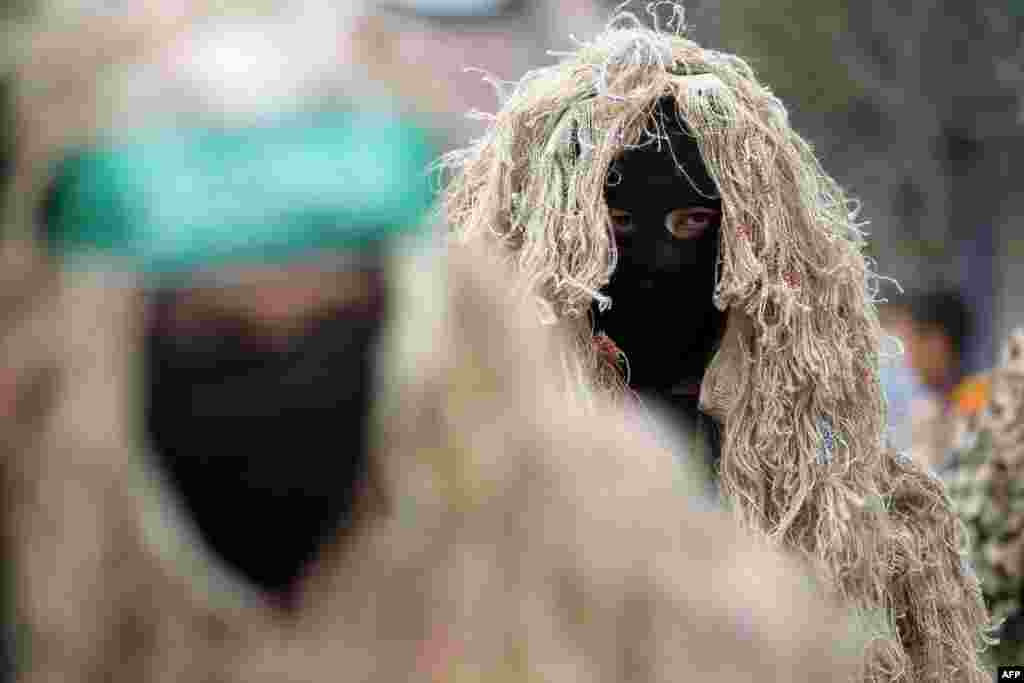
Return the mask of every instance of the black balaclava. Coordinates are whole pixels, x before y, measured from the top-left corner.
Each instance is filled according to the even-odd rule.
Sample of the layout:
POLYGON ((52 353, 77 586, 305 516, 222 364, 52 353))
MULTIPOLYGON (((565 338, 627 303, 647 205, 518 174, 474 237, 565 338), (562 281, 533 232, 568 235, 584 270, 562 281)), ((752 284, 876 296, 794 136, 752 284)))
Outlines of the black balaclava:
POLYGON ((379 290, 367 308, 328 311, 319 315, 304 334, 283 350, 260 344, 243 318, 212 317, 200 333, 187 336, 172 331, 166 323, 178 297, 171 291, 154 297, 146 339, 145 421, 150 444, 160 465, 177 489, 206 543, 230 566, 266 592, 285 600, 327 537, 350 524, 359 484, 367 469, 368 415, 371 402, 374 348, 383 317, 383 293, 379 290))
POLYGON ((678 117, 672 98, 663 98, 654 112, 668 140, 650 140, 638 148, 627 149, 612 165, 606 188, 606 201, 612 213, 619 261, 605 292, 612 300, 612 308, 596 315, 597 329, 607 334, 627 355, 630 387, 642 395, 654 396, 688 418, 691 426, 698 418, 696 389, 721 338, 725 316, 713 304, 719 237, 721 202, 692 135, 678 117), (702 232, 678 230, 674 236, 667 225, 672 216, 686 219, 680 210, 694 210, 691 215, 706 225, 702 232))

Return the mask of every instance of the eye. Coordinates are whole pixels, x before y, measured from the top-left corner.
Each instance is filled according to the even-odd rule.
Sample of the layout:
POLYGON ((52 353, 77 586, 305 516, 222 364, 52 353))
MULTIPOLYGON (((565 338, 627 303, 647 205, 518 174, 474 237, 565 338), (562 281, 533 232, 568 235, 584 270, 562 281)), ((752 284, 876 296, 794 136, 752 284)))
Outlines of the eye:
POLYGON ((613 227, 617 235, 622 236, 627 236, 632 235, 635 229, 631 212, 622 209, 610 208, 609 213, 613 227))
POLYGON ((720 211, 713 209, 696 207, 673 210, 666 218, 666 228, 675 239, 688 240, 698 238, 708 229, 714 226, 720 218, 720 211))

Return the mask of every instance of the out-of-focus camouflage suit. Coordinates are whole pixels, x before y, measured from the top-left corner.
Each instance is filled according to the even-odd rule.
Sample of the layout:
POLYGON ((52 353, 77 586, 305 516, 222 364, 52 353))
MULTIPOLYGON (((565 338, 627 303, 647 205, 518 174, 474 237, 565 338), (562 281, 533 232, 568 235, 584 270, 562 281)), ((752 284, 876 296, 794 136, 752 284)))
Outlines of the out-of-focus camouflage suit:
MULTIPOLYGON (((988 374, 989 395, 983 409, 958 420, 957 430, 961 435, 953 456, 954 465, 946 474, 950 494, 970 532, 975 565, 988 606, 996 619, 1013 618, 1022 608, 1022 590, 1024 586, 1024 329, 1018 329, 1011 336, 1005 348, 1001 363, 988 374)), ((992 656, 999 664, 1019 664, 1024 654, 1024 641, 1004 629, 1002 643, 993 649, 992 656)))
POLYGON ((597 421, 574 416, 544 379, 544 361, 525 324, 501 315, 501 293, 465 259, 456 258, 445 284, 438 261, 425 256, 417 266, 396 266, 396 308, 386 343, 372 475, 357 531, 330 544, 296 611, 287 615, 249 599, 243 590, 217 583, 208 563, 154 503, 160 492, 147 484, 132 444, 127 400, 136 311, 132 291, 86 281, 58 282, 36 299, 36 313, 5 339, 5 350, 22 358, 23 377, 37 377, 18 414, 35 419, 3 429, 16 437, 3 452, 14 522, 7 549, 16 560, 20 619, 27 630, 24 681, 334 680, 339 674, 350 680, 819 681, 849 674, 840 642, 849 635, 795 567, 743 537, 701 501, 669 453, 646 441, 616 412, 597 421), (46 375, 30 371, 45 357, 59 361, 46 375))

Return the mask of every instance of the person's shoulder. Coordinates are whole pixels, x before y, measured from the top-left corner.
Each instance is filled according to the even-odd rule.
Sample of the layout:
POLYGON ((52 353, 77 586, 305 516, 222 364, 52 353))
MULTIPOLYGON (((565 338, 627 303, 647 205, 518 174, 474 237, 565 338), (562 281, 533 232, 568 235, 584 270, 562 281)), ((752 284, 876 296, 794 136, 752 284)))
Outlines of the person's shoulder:
POLYGON ((978 373, 965 378, 953 388, 949 395, 949 399, 955 410, 959 415, 967 417, 972 416, 982 409, 987 402, 991 391, 991 373, 978 373))

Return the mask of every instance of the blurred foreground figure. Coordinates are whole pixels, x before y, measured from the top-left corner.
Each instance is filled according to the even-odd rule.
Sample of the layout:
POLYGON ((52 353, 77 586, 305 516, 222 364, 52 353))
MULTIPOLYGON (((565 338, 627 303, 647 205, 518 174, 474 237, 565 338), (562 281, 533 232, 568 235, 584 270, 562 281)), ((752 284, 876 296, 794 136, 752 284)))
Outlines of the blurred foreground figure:
POLYGON ((972 550, 986 600, 995 620, 1007 619, 998 633, 1001 641, 992 652, 993 664, 1011 666, 1024 658, 1024 329, 1018 329, 1010 337, 1004 351, 1001 363, 983 378, 988 388, 975 398, 981 408, 957 419, 956 467, 948 473, 950 493, 971 534, 972 550))
POLYGON ((681 8, 674 33, 647 29, 629 12, 615 16, 608 30, 550 67, 528 74, 512 92, 478 144, 447 156, 442 164, 453 176, 446 195, 446 213, 458 241, 491 244, 523 279, 522 293, 539 308, 542 320, 574 340, 575 350, 560 360, 569 395, 598 393, 656 404, 682 424, 715 422, 707 430, 722 493, 746 525, 810 561, 836 596, 860 610, 873 639, 863 652, 869 681, 986 681, 979 654, 988 618, 966 555, 964 531, 938 480, 884 444, 885 414, 878 374, 880 330, 872 296, 875 280, 862 253, 864 242, 847 195, 821 168, 807 143, 790 127, 785 109, 739 57, 707 50, 681 36, 681 8))
MULTIPOLYGON (((319 537, 320 549, 287 601, 263 600, 219 569, 222 561, 173 517, 204 513, 186 502, 177 513, 159 513, 153 502, 167 497, 141 463, 129 396, 139 391, 127 366, 142 350, 135 293, 111 283, 71 281, 52 294, 49 331, 60 334, 65 355, 60 387, 44 402, 32 432, 21 429, 19 448, 5 454, 16 471, 15 552, 21 617, 29 635, 22 680, 228 681, 335 680, 340 670, 355 680, 557 679, 596 680, 816 681, 845 676, 855 660, 844 647, 860 635, 847 631, 797 568, 742 538, 718 515, 690 504, 698 499, 669 454, 646 442, 614 412, 597 422, 573 417, 538 375, 543 363, 527 354, 528 329, 502 318, 501 292, 465 261, 455 263, 444 284, 441 262, 427 255, 387 267, 389 312, 379 351, 367 449, 359 451, 353 434, 340 429, 324 456, 366 463, 361 486, 340 476, 335 481, 340 501, 357 491, 345 524, 319 537)), ((316 482, 309 444, 297 434, 294 447, 261 464, 288 481, 316 482)), ((301 529, 268 527, 257 538, 243 521, 235 521, 238 541, 257 545, 272 569, 301 529)), ((222 501, 225 523, 244 513, 289 515, 287 498, 265 512, 250 508, 235 482, 222 501)), ((347 425, 363 413, 363 405, 339 406, 334 424, 347 425)), ((207 453, 227 465, 245 461, 245 453, 207 453)))
POLYGON ((508 279, 482 255, 439 252, 424 216, 430 199, 423 173, 427 146, 416 124, 365 103, 355 111, 326 110, 176 125, 126 131, 63 156, 38 205, 39 222, 29 243, 3 242, 0 292, 19 286, 25 296, 4 310, 2 348, 13 396, 1 418, 6 556, 14 562, 21 681, 428 681, 445 680, 816 681, 848 677, 861 638, 798 567, 748 539, 705 506, 670 454, 637 430, 637 418, 604 406, 589 418, 572 411, 551 381, 551 358, 504 296, 508 279))
MULTIPOLYGON (((465 676, 480 678, 603 680, 817 681, 844 671, 843 639, 852 638, 796 568, 739 537, 723 519, 688 502, 698 500, 669 454, 644 441, 619 414, 608 413, 598 422, 570 415, 559 395, 542 380, 546 370, 526 327, 507 314, 499 287, 458 254, 446 278, 437 254, 404 251, 383 259, 377 271, 383 310, 371 307, 374 277, 324 278, 335 307, 334 324, 347 326, 351 338, 365 338, 353 312, 386 310, 379 344, 337 350, 375 368, 360 380, 325 365, 341 389, 364 399, 338 403, 330 416, 308 409, 337 432, 326 445, 295 432, 291 446, 253 456, 226 443, 240 429, 263 430, 259 418, 206 417, 206 433, 220 451, 196 439, 178 460, 202 455, 210 473, 237 467, 235 480, 223 475, 220 523, 251 551, 241 555, 209 533, 187 533, 217 516, 191 502, 187 484, 163 491, 157 461, 140 460, 146 441, 160 448, 151 425, 135 424, 131 396, 144 394, 150 380, 131 371, 148 354, 143 314, 150 304, 118 274, 67 275, 41 306, 49 309, 34 333, 58 336, 59 382, 46 401, 33 433, 21 432, 22 447, 8 454, 18 466, 17 490, 38 493, 15 509, 21 614, 33 631, 24 680, 238 680, 334 680, 340 670, 355 680, 450 680, 465 676), (276 477, 281 488, 294 481, 309 494, 333 486, 346 512, 325 532, 283 524, 295 518, 286 495, 258 509, 247 496, 263 494, 276 477), (221 565, 243 569, 264 596, 272 586, 259 574, 256 550, 263 551, 265 572, 277 572, 296 540, 320 545, 286 600, 260 600, 221 565), (153 500, 177 498, 175 488, 185 494, 174 511, 157 514, 153 500), (261 522, 277 513, 283 523, 261 522)), ((245 298, 234 284, 216 295, 245 298)))

